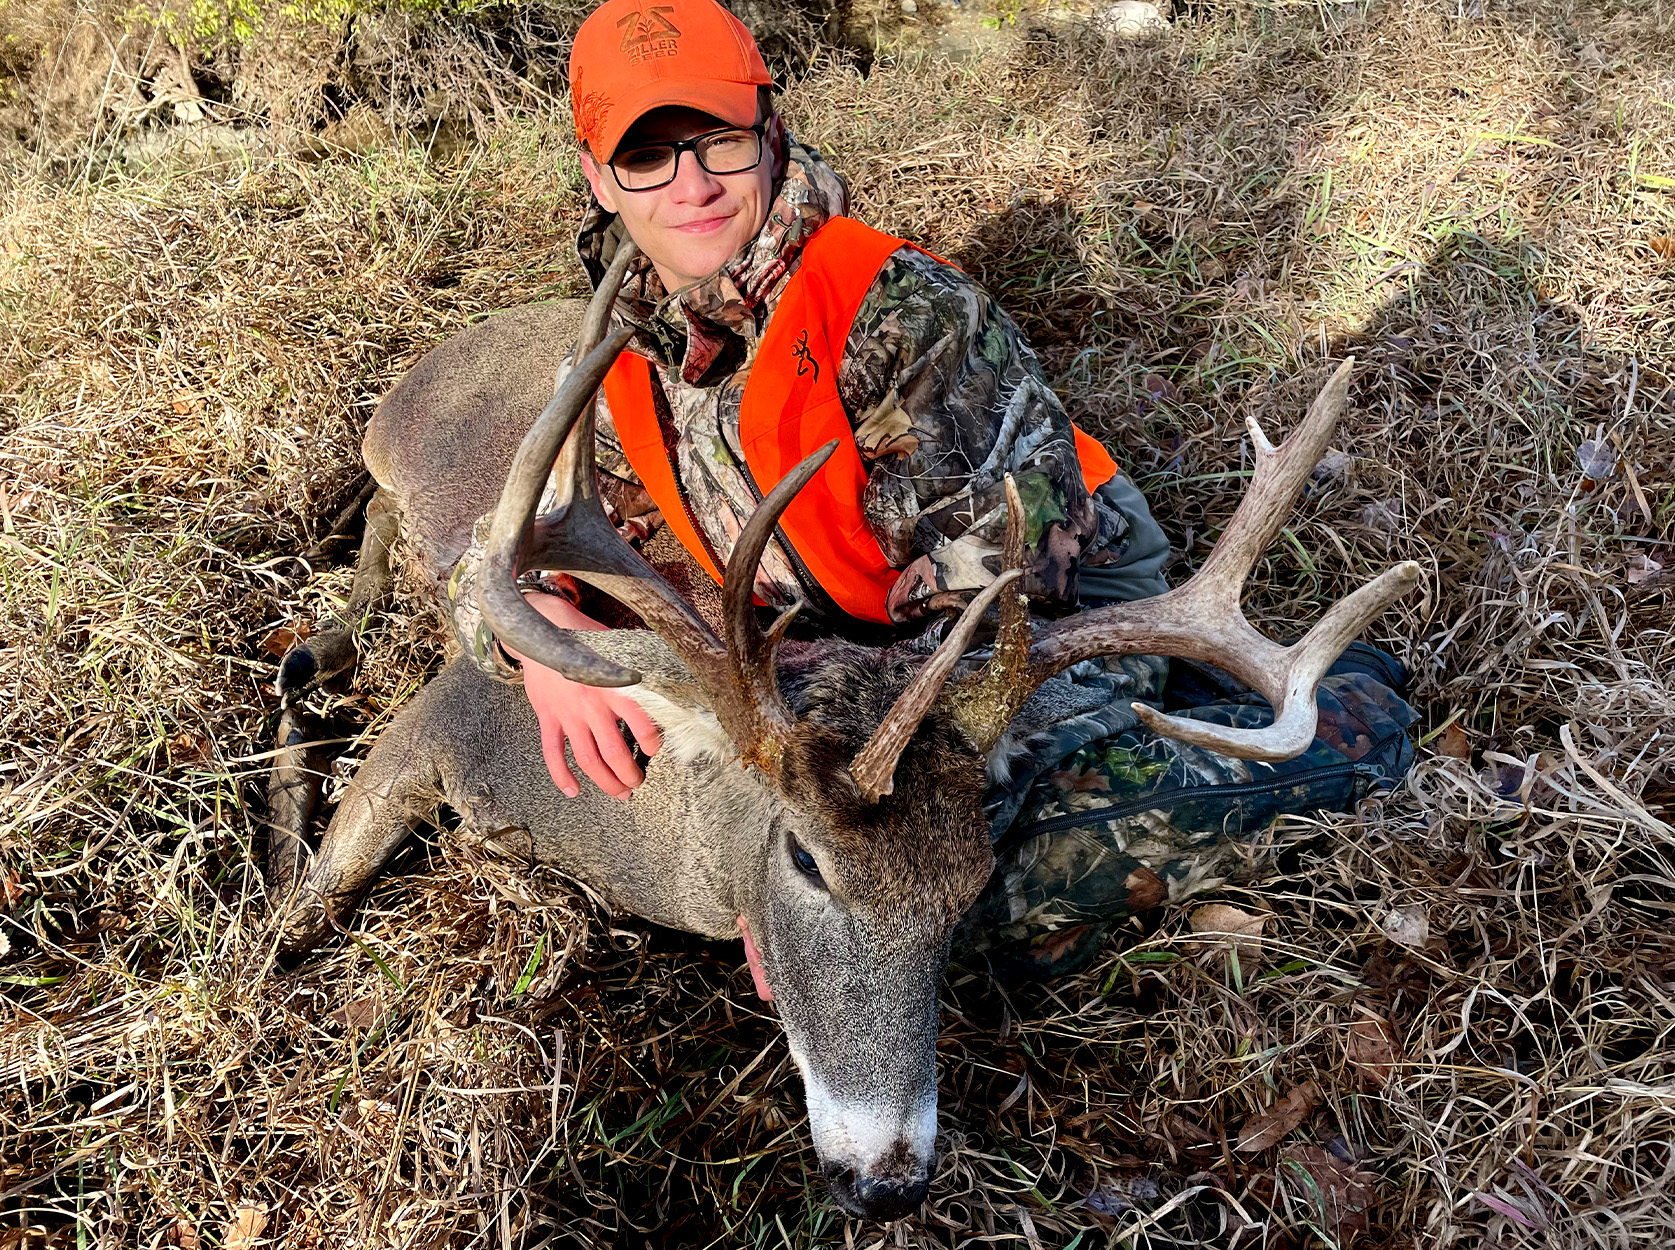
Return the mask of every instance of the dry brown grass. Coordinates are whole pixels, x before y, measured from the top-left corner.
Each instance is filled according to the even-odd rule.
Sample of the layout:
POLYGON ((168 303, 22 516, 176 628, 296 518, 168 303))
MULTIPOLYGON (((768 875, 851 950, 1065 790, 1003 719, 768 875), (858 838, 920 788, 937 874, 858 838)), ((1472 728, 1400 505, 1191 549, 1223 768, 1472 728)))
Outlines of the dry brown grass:
MULTIPOLYGON (((1416 670, 1432 740, 1408 789, 1337 821, 1287 874, 1224 900, 1269 918, 1255 950, 1195 952, 1185 908, 1145 917, 1081 977, 1008 995, 970 972, 951 975, 942 1048, 945 1163, 924 1216, 883 1233, 883 1245, 1303 1245, 1352 1241, 1361 1183, 1372 1196, 1360 1245, 1656 1246, 1675 1242, 1675 831, 1675 697, 1667 569, 1675 564, 1675 44, 1666 17, 1608 5, 1530 6, 1462 21, 1453 5, 1199 11, 1157 43, 1130 48, 1059 26, 960 67, 910 53, 860 74, 823 64, 788 97, 796 127, 852 176, 861 214, 954 258, 1005 294, 1065 392, 1124 453, 1190 562, 1201 557, 1239 493, 1244 415, 1285 430, 1330 357, 1367 360, 1340 446, 1350 459, 1305 502, 1258 579, 1257 606, 1282 630, 1384 563, 1411 556, 1431 570, 1427 593, 1374 627, 1416 670), (1317 1104, 1268 1150, 1236 1149, 1283 1098, 1313 1081, 1317 1104)), ((0 715, 0 1245, 239 1245, 241 1229, 282 1245, 876 1245, 881 1235, 826 1208, 789 1062, 734 950, 607 917, 571 887, 434 834, 376 889, 351 942, 291 970, 275 966, 263 927, 255 792, 272 716, 264 638, 346 591, 346 569, 294 564, 356 490, 356 434, 375 399, 419 353, 479 313, 577 287, 566 235, 581 202, 561 123, 523 117, 447 167, 395 145, 366 157, 57 180, 16 169, 0 212, 3 311, 0 715)), ((439 661, 435 615, 410 593, 339 708, 375 730, 439 661)))

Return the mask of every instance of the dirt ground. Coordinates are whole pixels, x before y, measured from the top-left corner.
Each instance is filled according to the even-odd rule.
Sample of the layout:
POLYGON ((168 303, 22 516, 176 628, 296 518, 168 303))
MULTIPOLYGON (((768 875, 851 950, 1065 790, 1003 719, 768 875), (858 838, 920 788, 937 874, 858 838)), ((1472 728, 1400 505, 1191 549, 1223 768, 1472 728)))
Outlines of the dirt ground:
MULTIPOLYGON (((1415 671, 1425 745, 1409 785, 1350 816, 1315 820, 1312 848, 1276 878, 1138 918, 1085 974, 1015 993, 956 967, 945 994, 940 1169, 924 1214, 886 1229, 844 1221, 825 1201, 790 1060, 734 944, 709 945, 604 911, 573 885, 430 829, 372 893, 347 941, 294 968, 277 964, 264 923, 259 792, 275 714, 274 652, 346 595, 354 545, 330 535, 360 487, 357 438, 376 399, 427 349, 489 311, 582 289, 570 239, 583 198, 560 81, 517 79, 485 26, 414 24, 438 97, 344 49, 358 19, 283 45, 317 74, 306 96, 250 87, 277 64, 217 35, 170 70, 166 61, 7 0, 0 10, 6 136, 0 186, 0 1246, 1095 1246, 1642 1247, 1675 1244, 1675 611, 1675 12, 1603 1, 1180 5, 1170 28, 1135 42, 1027 5, 913 14, 787 28, 787 116, 850 179, 858 217, 913 238, 978 275, 1022 322, 1060 393, 1131 469, 1176 543, 1175 579, 1202 560, 1243 487, 1245 416, 1283 434, 1337 359, 1362 361, 1337 453, 1254 578, 1249 607, 1278 635, 1398 558, 1422 563, 1426 587, 1370 631, 1415 671), (1204 901, 1264 918, 1235 954, 1188 940, 1204 901), (936 50, 943 23, 961 32, 957 57, 936 50)), ((360 726, 340 776, 445 657, 440 621, 413 581, 333 712, 360 726)))

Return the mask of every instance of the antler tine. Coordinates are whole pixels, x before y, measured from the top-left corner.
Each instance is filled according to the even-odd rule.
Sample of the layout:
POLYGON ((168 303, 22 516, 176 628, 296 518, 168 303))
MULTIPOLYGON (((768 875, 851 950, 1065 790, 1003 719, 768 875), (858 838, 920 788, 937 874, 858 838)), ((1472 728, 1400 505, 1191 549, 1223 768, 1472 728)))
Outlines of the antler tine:
POLYGON ((639 682, 639 673, 606 661, 529 606, 515 582, 522 568, 557 569, 572 573, 623 602, 670 643, 711 695, 727 689, 724 650, 700 615, 623 539, 602 510, 595 476, 594 395, 634 330, 620 327, 598 341, 635 248, 625 240, 590 303, 577 344, 578 361, 519 448, 491 525, 485 575, 479 593, 485 619, 501 640, 529 658, 586 685, 619 686, 639 682), (555 477, 558 497, 553 511, 537 519, 534 515, 549 472, 555 477))
POLYGON ((1221 595, 1232 613, 1237 614, 1244 580, 1286 523, 1297 496, 1319 462, 1345 410, 1355 359, 1350 356, 1338 367, 1312 403, 1300 426, 1277 448, 1271 443, 1254 417, 1247 417, 1246 424, 1256 462, 1249 488, 1197 576, 1221 595))
POLYGON ((573 358, 579 360, 589 354, 604 336, 616 300, 631 263, 640 253, 640 249, 629 238, 623 238, 619 243, 612 261, 591 297, 580 328, 573 358))
MULTIPOLYGON (((1030 665, 1034 635, 1028 612, 1028 598, 1022 593, 1013 593, 1002 602, 998 615, 998 630, 992 657, 980 672, 962 680, 948 689, 948 700, 956 716, 985 753, 998 740, 1030 694, 1045 676, 1034 676, 1030 665)), ((1022 575, 1025 555, 1025 526, 1022 501, 1013 476, 1007 474, 1004 485, 1008 512, 1002 559, 1005 572, 1022 575)))
POLYGON ((1318 713, 1315 691, 1325 672, 1368 623, 1418 584, 1422 573, 1417 563, 1409 560, 1390 569, 1334 605, 1303 639, 1289 647, 1280 647, 1244 625, 1261 645, 1262 658, 1271 662, 1242 669, 1225 654, 1200 656, 1237 675, 1265 696, 1276 711, 1270 726, 1256 729, 1239 729, 1168 715, 1140 703, 1132 704, 1137 715, 1156 732, 1237 758, 1273 761, 1289 759, 1307 749, 1314 738, 1318 713))
MULTIPOLYGON (((1023 678, 1029 661, 1033 635, 1029 618, 1027 596, 1019 593, 1007 597, 1000 606, 996 645, 989 669, 991 682, 1014 686, 1023 678)), ((1005 477, 1004 486, 1008 511, 1007 526, 1003 543, 1003 569, 1023 573, 1025 556, 1025 522, 1023 505, 1014 478, 1009 474, 1005 477)))
POLYGON ((765 632, 759 625, 752 593, 761 558, 786 508, 839 446, 834 439, 806 457, 769 492, 742 529, 729 558, 723 581, 723 638, 731 669, 731 692, 738 701, 731 714, 749 734, 745 737, 734 734, 748 762, 771 772, 775 769, 785 741, 797 721, 779 686, 775 661, 780 640, 801 605, 794 605, 782 613, 765 632))
POLYGON ((1333 606, 1300 643, 1284 648, 1260 634, 1244 617, 1239 605, 1245 577, 1277 533, 1343 414, 1353 358, 1341 365, 1311 407, 1301 426, 1278 449, 1250 422, 1257 463, 1251 485, 1206 563, 1187 583, 1157 598, 1113 605, 1037 627, 1027 672, 999 708, 978 707, 973 733, 985 748, 997 741, 1011 717, 1041 682, 1079 661, 1109 654, 1162 654, 1205 661, 1225 669, 1267 698, 1275 710, 1274 724, 1260 729, 1237 729, 1168 716, 1137 704, 1137 715, 1160 732, 1240 758, 1263 760, 1289 759, 1309 746, 1316 725, 1315 687, 1327 668, 1366 624, 1419 582, 1420 568, 1414 561, 1401 563, 1333 606))
MULTIPOLYGON (((901 754, 942 692, 944 686, 969 645, 985 612, 998 596, 1022 575, 1021 570, 1011 567, 971 600, 937 649, 896 700, 868 742, 852 761, 850 772, 869 802, 876 803, 881 797, 893 793, 893 776, 901 754)), ((1023 595, 1012 595, 1010 601, 1023 603, 1023 595)))
MULTIPOLYGON (((1003 572, 968 604, 941 644, 897 700, 851 766, 851 773, 871 803, 892 792, 894 771, 904 748, 939 697, 990 605, 1023 576, 1025 541, 1023 506, 1014 478, 1007 474, 1004 484, 1008 512, 1002 552, 1003 572)), ((967 724, 980 707, 1009 702, 1008 689, 1026 678, 1032 636, 1026 595, 1013 590, 1001 600, 994 654, 981 676, 969 681, 955 693, 956 716, 967 724)))
MULTIPOLYGON (((479 601, 485 619, 501 641, 531 659, 586 685, 619 686, 638 683, 640 674, 603 659, 549 622, 525 600, 516 579, 524 567, 543 567, 533 542, 534 514, 560 446, 592 439, 592 421, 579 421, 585 413, 591 417, 593 396, 632 331, 625 328, 613 333, 576 364, 520 444, 492 519, 485 557, 485 575, 479 588, 479 601), (582 437, 570 438, 579 422, 582 437)), ((598 526, 587 525, 589 510, 574 508, 567 499, 562 511, 571 517, 572 528, 583 526, 597 533, 598 526)), ((606 530, 616 533, 596 504, 592 511, 606 530)))

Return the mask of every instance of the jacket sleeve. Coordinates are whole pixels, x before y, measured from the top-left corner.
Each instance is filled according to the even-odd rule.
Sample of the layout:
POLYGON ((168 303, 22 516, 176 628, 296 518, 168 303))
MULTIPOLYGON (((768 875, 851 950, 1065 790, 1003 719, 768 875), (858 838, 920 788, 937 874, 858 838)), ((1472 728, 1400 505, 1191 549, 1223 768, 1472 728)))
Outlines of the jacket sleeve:
MULTIPOLYGON (((493 514, 486 514, 475 523, 471 541, 451 572, 446 591, 457 644, 485 674, 503 681, 522 682, 520 666, 500 646, 478 605, 478 588, 493 514)), ((621 450, 602 392, 596 402, 596 452, 601 499, 609 516, 630 541, 644 540, 661 522, 621 450)), ((562 595, 575 601, 579 593, 575 581, 566 574, 533 571, 518 578, 524 589, 562 595)), ((557 488, 550 475, 537 509, 543 513, 556 506, 557 488)), ((554 389, 562 383, 570 368, 568 360, 559 366, 554 389)))
MULTIPOLYGON (((1139 561, 1120 582, 1127 598, 1166 590, 1159 571, 1169 549, 1138 491, 1123 478, 1091 496, 1083 481, 1069 418, 1013 320, 966 274, 913 248, 892 255, 863 302, 847 340, 838 382, 869 477, 863 509, 890 563, 903 570, 888 600, 892 618, 907 621, 961 606, 999 573, 1006 520, 1003 480, 1011 473, 1024 503, 1027 551, 1025 587, 1041 612, 1067 612, 1079 605, 1085 571, 1139 561)), ((1102 599, 1109 579, 1099 578, 1102 599)))

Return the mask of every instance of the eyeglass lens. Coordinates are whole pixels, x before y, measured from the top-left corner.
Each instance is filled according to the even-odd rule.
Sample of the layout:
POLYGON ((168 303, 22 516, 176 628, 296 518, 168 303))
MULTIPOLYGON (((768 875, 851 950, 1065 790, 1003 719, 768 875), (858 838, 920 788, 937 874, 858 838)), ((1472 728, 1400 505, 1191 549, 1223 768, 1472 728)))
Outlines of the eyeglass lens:
POLYGON ((676 175, 679 156, 684 149, 692 151, 702 168, 713 175, 741 173, 755 167, 760 159, 760 135, 754 130, 732 129, 713 133, 677 143, 647 145, 618 153, 611 162, 617 181, 625 190, 649 190, 671 183, 676 175))

